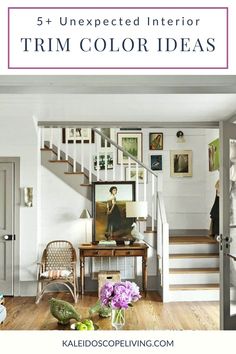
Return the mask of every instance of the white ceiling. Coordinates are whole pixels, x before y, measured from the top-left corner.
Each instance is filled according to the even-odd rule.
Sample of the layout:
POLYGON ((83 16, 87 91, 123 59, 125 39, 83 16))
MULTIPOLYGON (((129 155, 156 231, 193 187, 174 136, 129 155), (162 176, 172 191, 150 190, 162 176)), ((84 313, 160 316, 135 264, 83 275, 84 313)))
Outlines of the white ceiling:
POLYGON ((229 119, 236 114, 236 76, 201 76, 145 76, 141 77, 117 76, 39 76, 1 76, 0 81, 0 116, 9 118, 13 115, 29 114, 41 121, 111 122, 121 122, 132 123, 132 125, 145 123, 155 125, 161 122, 216 122, 229 119))

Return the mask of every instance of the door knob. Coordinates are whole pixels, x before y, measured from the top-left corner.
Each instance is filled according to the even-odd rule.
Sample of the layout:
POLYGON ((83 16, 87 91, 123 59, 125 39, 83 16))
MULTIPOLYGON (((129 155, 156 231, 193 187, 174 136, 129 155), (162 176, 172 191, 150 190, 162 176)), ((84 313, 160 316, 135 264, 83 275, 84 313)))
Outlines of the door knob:
POLYGON ((15 240, 15 235, 4 235, 3 238, 4 240, 8 241, 15 240))

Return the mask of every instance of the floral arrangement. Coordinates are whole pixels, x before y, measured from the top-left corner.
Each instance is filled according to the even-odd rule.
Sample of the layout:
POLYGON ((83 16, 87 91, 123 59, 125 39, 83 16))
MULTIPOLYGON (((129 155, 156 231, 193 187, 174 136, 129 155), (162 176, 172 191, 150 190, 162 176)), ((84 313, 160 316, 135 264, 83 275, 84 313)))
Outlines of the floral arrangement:
POLYGON ((130 306, 132 306, 132 302, 134 302, 138 301, 141 297, 140 293, 139 288, 134 282, 126 281, 124 282, 120 282, 116 283, 106 282, 103 286, 100 291, 100 301, 102 306, 110 307, 113 309, 126 309, 130 306))

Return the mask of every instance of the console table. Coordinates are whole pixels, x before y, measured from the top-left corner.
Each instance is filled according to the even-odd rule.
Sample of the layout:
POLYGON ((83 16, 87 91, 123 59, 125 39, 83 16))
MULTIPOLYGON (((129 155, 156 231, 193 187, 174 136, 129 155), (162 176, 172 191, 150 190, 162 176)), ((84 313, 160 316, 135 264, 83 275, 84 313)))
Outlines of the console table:
POLYGON ((143 290, 146 296, 147 286, 147 257, 148 245, 141 243, 143 244, 135 244, 127 246, 123 245, 112 246, 90 245, 82 245, 84 244, 79 245, 80 257, 80 286, 81 294, 84 295, 85 283, 85 274, 84 270, 85 260, 86 257, 142 257, 142 280, 143 290))

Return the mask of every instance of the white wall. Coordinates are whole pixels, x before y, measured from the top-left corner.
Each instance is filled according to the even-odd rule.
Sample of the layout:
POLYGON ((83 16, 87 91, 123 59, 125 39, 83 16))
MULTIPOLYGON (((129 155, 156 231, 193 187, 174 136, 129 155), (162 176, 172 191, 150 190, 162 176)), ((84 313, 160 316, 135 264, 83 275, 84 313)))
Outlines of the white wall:
POLYGON ((32 208, 28 208, 21 205, 20 210, 20 281, 35 279, 38 245, 37 247, 38 227, 38 217, 37 213, 38 207, 38 177, 37 173, 38 169, 38 160, 37 133, 35 123, 30 113, 27 109, 27 106, 21 107, 12 107, 11 101, 9 104, 1 105, 0 116, 0 156, 5 157, 20 157, 20 187, 33 187, 34 198, 32 208), (13 109, 14 114, 11 113, 13 109))

